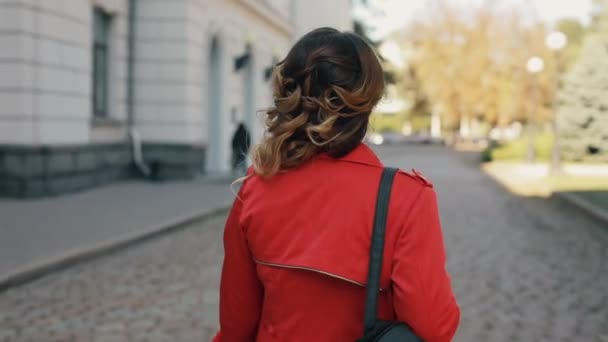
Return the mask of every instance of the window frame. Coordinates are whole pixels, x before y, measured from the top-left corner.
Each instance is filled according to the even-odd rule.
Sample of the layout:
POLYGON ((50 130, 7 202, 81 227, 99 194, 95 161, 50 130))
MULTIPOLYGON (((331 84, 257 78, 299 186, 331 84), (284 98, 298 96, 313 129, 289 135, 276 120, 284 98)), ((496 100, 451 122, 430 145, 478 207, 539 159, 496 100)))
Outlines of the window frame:
POLYGON ((109 86, 111 67, 110 54, 112 23, 112 15, 100 7, 93 7, 93 28, 91 84, 92 84, 91 95, 93 117, 102 119, 109 118, 110 93, 110 86, 109 86))

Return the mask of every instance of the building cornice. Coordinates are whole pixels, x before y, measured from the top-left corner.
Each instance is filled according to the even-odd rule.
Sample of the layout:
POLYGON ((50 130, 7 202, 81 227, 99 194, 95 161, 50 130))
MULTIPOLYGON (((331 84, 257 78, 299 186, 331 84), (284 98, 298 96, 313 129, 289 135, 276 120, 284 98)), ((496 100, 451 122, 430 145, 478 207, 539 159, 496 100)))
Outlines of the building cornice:
POLYGON ((251 10, 258 16, 281 32, 290 37, 294 34, 294 30, 289 21, 288 18, 276 15, 277 10, 265 1, 261 0, 237 0, 237 2, 251 10))

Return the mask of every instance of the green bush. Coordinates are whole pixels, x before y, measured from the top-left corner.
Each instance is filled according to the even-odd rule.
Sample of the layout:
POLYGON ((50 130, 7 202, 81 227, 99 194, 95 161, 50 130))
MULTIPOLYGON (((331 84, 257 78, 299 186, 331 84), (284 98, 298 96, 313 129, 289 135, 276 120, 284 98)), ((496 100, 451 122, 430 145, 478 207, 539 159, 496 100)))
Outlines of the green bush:
POLYGON ((488 146, 485 150, 481 151, 481 162, 484 163, 491 162, 492 160, 492 151, 497 147, 495 146, 488 146))
POLYGON ((415 132, 426 132, 430 131, 431 127, 431 116, 429 115, 412 115, 410 116, 410 120, 412 127, 412 131, 415 132))
POLYGON ((431 123, 430 115, 407 113, 403 113, 389 114, 373 113, 370 119, 370 128, 372 132, 387 132, 385 131, 401 133, 405 124, 409 122, 411 125, 413 132, 426 132, 430 131, 431 123))
MULTIPOLYGON (((528 142, 528 136, 522 136, 522 137, 503 144, 493 144, 483 151, 481 157, 484 162, 488 161, 503 160, 526 160, 527 156, 528 142)), ((553 135, 549 132, 544 132, 536 136, 534 144, 535 145, 536 161, 550 161, 553 141, 553 135)))
POLYGON ((406 120, 405 118, 405 114, 401 113, 397 114, 387 114, 373 113, 370 120, 370 127, 372 132, 384 132, 388 131, 393 132, 401 132, 404 124, 406 120))

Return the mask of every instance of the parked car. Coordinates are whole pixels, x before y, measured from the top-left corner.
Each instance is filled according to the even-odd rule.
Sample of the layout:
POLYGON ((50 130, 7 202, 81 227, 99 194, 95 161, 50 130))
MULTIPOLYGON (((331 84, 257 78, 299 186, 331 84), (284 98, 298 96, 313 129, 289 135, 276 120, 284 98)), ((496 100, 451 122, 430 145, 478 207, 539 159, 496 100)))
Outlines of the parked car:
POLYGON ((381 133, 374 133, 367 136, 366 141, 374 145, 394 145, 417 144, 444 144, 444 140, 441 138, 436 138, 431 136, 427 134, 422 134, 406 135, 394 132, 385 132, 381 133))
POLYGON ((434 137, 429 134, 425 133, 420 133, 412 135, 417 143, 421 144, 440 145, 444 145, 445 143, 444 139, 440 137, 434 137))
POLYGON ((382 134, 374 133, 366 136, 365 140, 369 143, 373 145, 382 145, 384 142, 384 136, 383 138, 382 134))

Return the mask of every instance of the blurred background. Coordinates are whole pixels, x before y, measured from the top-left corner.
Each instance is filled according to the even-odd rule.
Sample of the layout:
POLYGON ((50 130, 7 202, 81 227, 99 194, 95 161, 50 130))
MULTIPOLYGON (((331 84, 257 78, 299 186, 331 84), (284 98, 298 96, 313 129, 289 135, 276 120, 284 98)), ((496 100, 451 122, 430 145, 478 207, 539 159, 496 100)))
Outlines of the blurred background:
POLYGON ((262 139, 264 108, 270 106, 272 69, 299 37, 321 25, 359 33, 375 47, 385 67, 386 95, 373 113, 367 141, 387 164, 420 171, 434 183, 439 199, 453 285, 463 312, 457 341, 608 341, 608 0, 0 0, 0 341, 209 341, 216 330, 222 231, 226 213, 234 197, 229 184, 242 172, 234 162, 234 151, 262 139))

